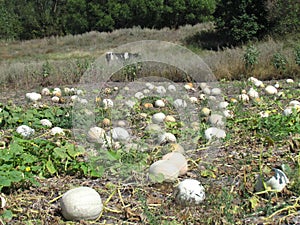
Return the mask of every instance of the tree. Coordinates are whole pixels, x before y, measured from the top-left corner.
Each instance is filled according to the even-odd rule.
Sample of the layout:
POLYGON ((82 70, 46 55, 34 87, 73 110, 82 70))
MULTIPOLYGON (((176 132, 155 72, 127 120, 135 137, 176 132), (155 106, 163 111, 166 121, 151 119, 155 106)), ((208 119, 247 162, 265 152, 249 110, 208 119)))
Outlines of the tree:
POLYGON ((246 42, 255 38, 259 38, 266 34, 268 25, 267 15, 267 11, 263 0, 220 0, 217 6, 216 10, 214 14, 216 21, 216 25, 217 31, 221 33, 227 40, 229 44, 237 45, 246 42))
POLYGON ((268 18, 271 28, 272 26, 271 33, 273 35, 280 36, 285 35, 291 33, 295 33, 300 32, 300 1, 298 0, 268 0, 266 4, 268 12, 268 18))
POLYGON ((18 16, 13 12, 12 8, 13 8, 11 4, 7 4, 3 1, 0 1, 0 39, 18 39, 19 37, 20 32, 21 34, 22 28, 20 21, 19 23, 18 16))
POLYGON ((64 7, 64 13, 65 14, 61 15, 61 20, 63 21, 64 29, 64 33, 71 34, 78 34, 86 32, 88 30, 87 9, 86 1, 84 0, 67 0, 67 1, 64 7))

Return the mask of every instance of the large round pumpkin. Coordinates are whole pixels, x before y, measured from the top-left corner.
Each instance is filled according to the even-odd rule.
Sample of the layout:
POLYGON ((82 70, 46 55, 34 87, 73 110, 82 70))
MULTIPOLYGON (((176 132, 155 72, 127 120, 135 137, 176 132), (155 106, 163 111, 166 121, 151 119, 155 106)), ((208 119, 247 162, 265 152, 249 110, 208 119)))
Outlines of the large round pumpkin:
POLYGON ((97 218, 100 214, 103 208, 103 207, 100 195, 93 189, 88 187, 80 187, 69 190, 63 196, 61 200, 61 206, 62 214, 66 220, 71 220, 75 221, 82 220, 92 220, 97 218))

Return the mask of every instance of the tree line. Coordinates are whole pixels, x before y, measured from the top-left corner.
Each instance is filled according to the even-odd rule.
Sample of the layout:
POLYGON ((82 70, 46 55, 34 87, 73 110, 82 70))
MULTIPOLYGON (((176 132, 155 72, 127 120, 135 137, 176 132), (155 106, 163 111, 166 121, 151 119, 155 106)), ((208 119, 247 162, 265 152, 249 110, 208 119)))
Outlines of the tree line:
POLYGON ((280 33, 298 32, 300 25, 299 20, 300 4, 298 0, 126 0, 18 0, 0 0, 0 39, 17 39, 22 40, 45 37, 55 35, 78 34, 94 30, 99 31, 110 31, 121 28, 128 28, 136 26, 160 29, 164 27, 177 28, 182 25, 189 24, 193 25, 201 22, 214 21, 216 25, 216 29, 227 37, 232 43, 237 43, 250 40, 254 38, 259 38, 264 35, 271 32, 280 33))
POLYGON ((155 28, 169 27, 176 28, 185 24, 194 24, 211 20, 216 5, 214 0, 112 0, 13 0, 0 0, 0 38, 5 38, 30 39, 54 35, 77 34, 93 30, 102 31, 110 31, 121 28, 127 28, 135 26, 155 28))

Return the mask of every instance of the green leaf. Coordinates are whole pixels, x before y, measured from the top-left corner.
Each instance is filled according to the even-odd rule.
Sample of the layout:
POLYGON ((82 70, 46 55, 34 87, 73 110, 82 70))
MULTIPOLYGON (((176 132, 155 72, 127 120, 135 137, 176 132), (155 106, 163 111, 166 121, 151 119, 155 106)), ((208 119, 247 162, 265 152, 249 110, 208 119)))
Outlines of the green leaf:
POLYGON ((2 188, 3 187, 9 187, 11 185, 11 181, 6 177, 2 176, 0 178, 0 192, 2 188))
POLYGON ((76 158, 78 156, 82 155, 85 151, 83 147, 76 147, 72 144, 69 144, 66 146, 67 152, 72 158, 76 158))
POLYGON ((120 155, 116 152, 112 151, 108 151, 106 152, 109 160, 114 161, 120 159, 120 155))
POLYGON ((156 175, 150 174, 149 175, 150 180, 156 183, 162 183, 165 179, 164 180, 164 175, 161 173, 156 175))
POLYGON ((46 167, 50 174, 52 175, 57 172, 57 171, 52 162, 49 158, 46 164, 46 167))
POLYGON ((0 218, 3 218, 5 220, 11 220, 13 216, 13 214, 11 210, 5 210, 0 216, 0 218))
POLYGON ((93 167, 91 170, 90 176, 91 175, 92 177, 96 177, 98 178, 102 177, 102 176, 104 172, 104 167, 102 166, 96 166, 98 167, 93 167))
POLYGON ((54 150, 53 150, 55 154, 55 155, 64 160, 65 159, 70 159, 70 158, 66 152, 66 149, 65 148, 61 148, 57 147, 58 148, 54 148, 54 150))
POLYGON ((15 171, 10 171, 7 173, 7 177, 9 178, 11 182, 19 182, 23 180, 24 176, 24 175, 21 171, 17 171, 13 170, 15 171))

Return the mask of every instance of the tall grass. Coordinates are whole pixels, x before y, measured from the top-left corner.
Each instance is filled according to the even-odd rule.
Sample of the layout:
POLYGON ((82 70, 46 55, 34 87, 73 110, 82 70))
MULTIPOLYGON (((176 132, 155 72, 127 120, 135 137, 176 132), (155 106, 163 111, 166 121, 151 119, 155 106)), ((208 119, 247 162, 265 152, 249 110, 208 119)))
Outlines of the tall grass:
MULTIPOLYGON (((0 85, 4 88, 14 88, 18 87, 29 88, 41 86, 71 84, 78 81, 83 74, 86 68, 98 57, 107 51, 111 49, 126 43, 142 40, 160 40, 167 41, 183 45, 200 55, 212 70, 217 78, 222 79, 224 78, 229 80, 246 78, 252 76, 265 80, 299 76, 300 72, 300 66, 296 64, 294 50, 298 39, 293 37, 284 41, 276 41, 271 38, 264 41, 253 43, 259 52, 258 63, 250 70, 246 68, 244 59, 243 59, 247 46, 214 50, 205 50, 195 43, 191 43, 191 40, 195 41, 201 32, 213 29, 213 24, 207 23, 193 26, 189 25, 181 27, 177 30, 166 28, 159 30, 135 27, 135 28, 116 30, 112 32, 91 32, 79 35, 69 35, 62 37, 54 37, 25 41, 18 41, 0 42, 0 85), (273 66, 272 57, 277 53, 282 55, 287 59, 287 64, 285 70, 280 70, 273 66)), ((181 72, 171 67, 162 67, 157 66, 157 71, 152 70, 145 70, 152 73, 144 75, 159 76, 165 74, 167 78, 178 77, 181 72)))
POLYGON ((273 40, 271 37, 267 40, 262 42, 253 43, 259 51, 258 63, 251 68, 250 70, 246 68, 246 63, 244 60, 244 56, 247 46, 232 48, 226 48, 222 50, 214 51, 208 51, 201 54, 204 60, 210 67, 213 71, 216 77, 220 79, 227 79, 229 80, 246 78, 250 76, 253 76, 259 79, 266 80, 276 79, 291 78, 299 77, 300 71, 300 67, 296 63, 295 55, 293 46, 286 47, 285 43, 273 40), (272 59, 275 53, 279 53, 286 57, 287 61, 287 68, 284 70, 280 70, 276 68, 273 64, 272 59))

